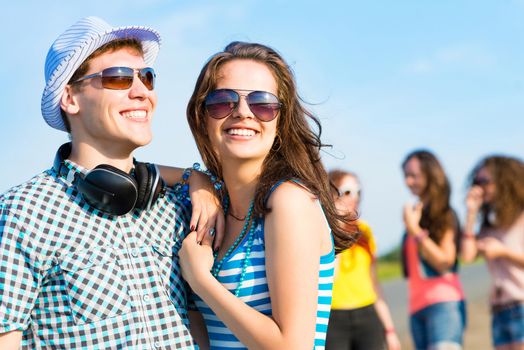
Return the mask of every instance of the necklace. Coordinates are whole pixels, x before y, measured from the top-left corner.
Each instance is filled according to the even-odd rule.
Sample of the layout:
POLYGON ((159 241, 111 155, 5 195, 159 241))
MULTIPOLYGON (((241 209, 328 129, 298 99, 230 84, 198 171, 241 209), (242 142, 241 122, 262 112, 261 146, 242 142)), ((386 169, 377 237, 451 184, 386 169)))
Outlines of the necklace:
MULTIPOLYGON (((247 235, 247 239, 246 250, 241 265, 241 271, 238 284, 233 294, 238 297, 242 284, 244 280, 249 258, 252 248, 254 240, 254 234, 256 226, 253 216, 254 200, 250 204, 247 215, 246 214, 244 225, 240 234, 226 252, 220 261, 218 261, 212 270, 212 275, 217 278, 224 262, 229 258, 235 249, 247 235)), ((228 201, 226 201, 224 210, 227 211, 228 207, 228 201)), ((217 258, 218 252, 214 254, 215 259, 217 258)))
POLYGON ((232 211, 230 211, 229 210, 228 215, 239 221, 242 221, 246 220, 247 215, 242 216, 244 217, 239 217, 232 213, 232 211))

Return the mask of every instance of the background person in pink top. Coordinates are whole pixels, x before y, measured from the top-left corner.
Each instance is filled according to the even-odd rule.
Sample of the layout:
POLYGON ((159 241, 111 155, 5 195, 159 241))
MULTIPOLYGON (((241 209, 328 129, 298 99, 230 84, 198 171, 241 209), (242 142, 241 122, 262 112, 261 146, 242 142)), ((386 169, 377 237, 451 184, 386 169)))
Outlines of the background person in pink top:
POLYGON ((450 195, 450 186, 441 164, 431 152, 424 150, 417 150, 407 155, 402 165, 405 177, 405 182, 410 191, 419 199, 417 204, 405 204, 403 216, 406 232, 402 247, 404 272, 408 279, 410 326, 416 350, 431 349, 449 350, 462 349, 465 320, 465 311, 464 294, 457 273, 458 264, 457 260, 459 232, 459 224, 456 216, 449 203, 450 195))
POLYGON ((513 350, 524 349, 524 163, 519 159, 502 156, 489 156, 480 161, 471 174, 470 180, 471 186, 466 200, 467 214, 462 242, 463 246, 462 256, 465 261, 473 261, 478 253, 484 257, 489 269, 492 279, 490 299, 492 318, 492 341, 497 350, 513 350), (480 229, 477 236, 473 234, 477 218, 480 218, 480 229))

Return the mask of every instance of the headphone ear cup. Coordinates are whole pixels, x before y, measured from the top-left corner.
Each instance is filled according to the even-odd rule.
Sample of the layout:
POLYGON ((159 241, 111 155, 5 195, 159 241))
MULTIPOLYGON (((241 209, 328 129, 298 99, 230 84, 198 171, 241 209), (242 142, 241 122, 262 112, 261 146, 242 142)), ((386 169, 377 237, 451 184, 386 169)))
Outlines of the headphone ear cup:
POLYGON ((139 186, 139 198, 135 207, 139 209, 150 209, 157 199, 164 196, 166 188, 165 184, 156 165, 148 163, 141 163, 137 162, 135 165, 135 174, 137 182, 139 186))
POLYGON ((102 164, 96 167, 84 176, 76 175, 73 182, 86 201, 92 206, 106 213, 113 215, 122 215, 127 213, 132 210, 135 206, 138 194, 138 190, 136 180, 128 174, 110 165, 102 164))
POLYGON ((165 195, 166 186, 164 181, 160 174, 158 167, 154 164, 147 164, 151 168, 150 171, 152 175, 152 182, 151 197, 149 201, 148 208, 150 208, 157 200, 165 195))
POLYGON ((135 162, 135 175, 138 186, 138 197, 134 208, 144 209, 147 205, 151 196, 152 189, 151 189, 153 181, 151 172, 150 171, 149 164, 147 163, 135 162))

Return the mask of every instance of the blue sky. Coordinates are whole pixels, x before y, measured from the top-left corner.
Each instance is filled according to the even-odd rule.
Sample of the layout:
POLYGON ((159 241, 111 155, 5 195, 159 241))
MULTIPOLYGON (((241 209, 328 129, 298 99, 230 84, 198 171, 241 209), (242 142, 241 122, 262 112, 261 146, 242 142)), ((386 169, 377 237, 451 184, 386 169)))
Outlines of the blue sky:
POLYGON ((0 75, 3 87, 0 102, 4 109, 0 161, 4 165, 0 177, 0 191, 4 191, 50 166, 57 147, 68 139, 66 134, 47 127, 40 114, 40 100, 44 82, 43 66, 47 50, 56 37, 79 18, 90 15, 100 16, 113 25, 149 25, 161 32, 163 43, 157 63, 159 102, 155 117, 153 143, 137 152, 138 159, 186 167, 200 159, 185 120, 185 108, 200 69, 207 58, 233 40, 256 41, 272 46, 282 54, 294 69, 301 94, 322 121, 324 142, 334 145, 322 155, 327 168, 348 168, 360 174, 364 186, 362 216, 374 229, 381 254, 395 246, 402 235, 401 207, 407 201, 412 200, 404 185, 400 165, 405 155, 413 149, 423 147, 434 151, 443 163, 453 185, 453 205, 462 214, 466 175, 474 164, 486 154, 501 153, 524 157, 524 0, 438 1, 280 1, 276 0, 220 1, 117 0, 109 1, 26 1, 8 2, 2 14, 2 23, 0 75))

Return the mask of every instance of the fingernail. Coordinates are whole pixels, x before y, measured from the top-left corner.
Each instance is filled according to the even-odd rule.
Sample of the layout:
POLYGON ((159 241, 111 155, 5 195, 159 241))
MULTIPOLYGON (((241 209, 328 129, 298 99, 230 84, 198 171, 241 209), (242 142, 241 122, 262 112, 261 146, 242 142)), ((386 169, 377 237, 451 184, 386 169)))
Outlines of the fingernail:
POLYGON ((193 225, 191 225, 190 230, 193 231, 195 230, 195 226, 193 225))

